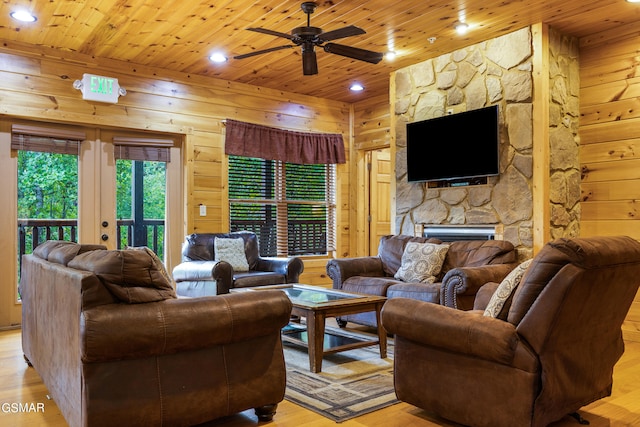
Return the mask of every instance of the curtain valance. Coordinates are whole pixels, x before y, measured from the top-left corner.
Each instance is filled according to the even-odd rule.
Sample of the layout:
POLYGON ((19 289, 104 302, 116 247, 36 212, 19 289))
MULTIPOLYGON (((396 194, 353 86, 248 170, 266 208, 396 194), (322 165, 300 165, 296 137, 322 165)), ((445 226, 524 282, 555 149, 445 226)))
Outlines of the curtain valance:
POLYGON ((227 119, 226 128, 225 153, 235 155, 282 161, 301 164, 333 164, 346 162, 344 144, 342 135, 336 134, 311 133, 285 130, 227 119))

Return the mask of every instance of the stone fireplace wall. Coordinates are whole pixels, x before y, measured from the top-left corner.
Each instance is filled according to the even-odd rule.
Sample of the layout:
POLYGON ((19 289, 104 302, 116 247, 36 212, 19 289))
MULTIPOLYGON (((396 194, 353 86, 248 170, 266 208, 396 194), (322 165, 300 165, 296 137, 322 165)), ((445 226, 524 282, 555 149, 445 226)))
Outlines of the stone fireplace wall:
MULTIPOLYGON (((400 70, 395 73, 395 99, 392 99, 396 117, 396 229, 398 233, 413 234, 416 224, 499 225, 503 227, 503 236, 517 247, 522 257, 529 256, 532 246, 532 195, 531 186, 533 170, 532 151, 532 104, 533 88, 532 67, 533 47, 530 27, 516 32, 435 58, 400 70), (430 188, 424 183, 408 183, 406 175, 406 123, 479 108, 496 104, 500 104, 500 176, 490 177, 487 185, 449 188, 430 188)), ((425 168, 432 161, 455 161, 455 159, 426 159, 425 168)), ((433 139, 433 143, 446 143, 446 135, 433 139)))
MULTIPOLYGON (((533 198, 532 194, 533 162, 533 48, 531 27, 507 35, 475 45, 399 70, 395 73, 392 100, 396 122, 396 233, 413 234, 417 225, 434 224, 469 225, 496 225, 502 232, 502 237, 515 245, 522 259, 533 255, 533 198), (432 188, 424 183, 408 183, 406 175, 406 123, 479 108, 496 104, 500 105, 500 176, 489 178, 486 185, 446 188, 432 188)), ((550 238, 578 235, 580 211, 580 176, 578 151, 579 79, 577 39, 562 36, 549 28, 549 153, 550 238)), ((439 136, 430 143, 446 143, 446 136, 439 136)), ((455 161, 455 159, 426 159, 425 168, 432 161, 455 161)))
POLYGON ((580 88, 578 54, 579 50, 578 39, 564 36, 550 28, 549 37, 550 102, 549 106, 550 144, 550 233, 552 239, 563 237, 577 237, 580 233, 580 187, 581 175, 579 157, 579 139, 578 135, 579 119, 579 92, 580 88))

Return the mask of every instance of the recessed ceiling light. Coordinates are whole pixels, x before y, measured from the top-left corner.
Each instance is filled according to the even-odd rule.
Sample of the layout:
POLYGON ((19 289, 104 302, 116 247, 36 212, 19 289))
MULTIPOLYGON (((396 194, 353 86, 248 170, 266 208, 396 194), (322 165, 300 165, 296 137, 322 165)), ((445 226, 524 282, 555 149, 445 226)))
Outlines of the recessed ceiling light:
POLYGON ((394 60, 396 57, 396 52, 394 51, 389 51, 385 53, 385 58, 388 60, 394 60))
POLYGON ((364 86, 362 84, 358 83, 354 83, 350 86, 350 90, 355 92, 359 92, 364 90, 364 86))
POLYGON ((454 26, 454 27, 456 31, 459 35, 465 35, 469 28, 469 26, 467 23, 463 22, 457 22, 454 26))
POLYGON ((217 63, 223 63, 227 61, 228 59, 224 54, 217 52, 212 54, 211 54, 209 58, 212 62, 217 63))
POLYGON ((24 10, 19 10, 21 11, 15 11, 10 13, 10 16, 15 19, 22 22, 34 22, 38 19, 37 18, 29 12, 24 10))

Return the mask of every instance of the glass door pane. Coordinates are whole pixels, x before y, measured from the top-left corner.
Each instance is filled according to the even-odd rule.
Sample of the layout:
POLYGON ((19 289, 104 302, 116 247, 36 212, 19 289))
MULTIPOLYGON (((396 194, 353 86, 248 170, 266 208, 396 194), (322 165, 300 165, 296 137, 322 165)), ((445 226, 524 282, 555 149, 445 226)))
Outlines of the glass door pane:
POLYGON ((164 259, 166 196, 166 163, 153 161, 142 161, 119 159, 116 163, 116 213, 118 226, 117 233, 117 244, 119 249, 129 246, 146 246, 152 249, 160 259, 164 259))
POLYGON ((20 278, 22 255, 32 253, 34 248, 46 240, 66 240, 77 243, 78 215, 78 155, 64 154, 22 150, 18 150, 18 282, 20 278))
POLYGON ((18 150, 18 172, 17 181, 18 203, 17 209, 18 215, 18 255, 29 254, 39 244, 47 240, 60 240, 77 241, 78 211, 78 155, 22 150, 18 150))

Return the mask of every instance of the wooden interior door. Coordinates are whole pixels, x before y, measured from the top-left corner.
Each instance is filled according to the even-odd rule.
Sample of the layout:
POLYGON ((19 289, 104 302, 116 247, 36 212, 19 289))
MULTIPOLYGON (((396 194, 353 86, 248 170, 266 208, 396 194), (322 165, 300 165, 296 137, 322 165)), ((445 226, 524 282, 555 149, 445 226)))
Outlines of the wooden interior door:
POLYGON ((368 152, 368 198, 369 255, 377 255, 379 243, 381 236, 389 234, 391 230, 391 173, 392 175, 389 147, 384 149, 373 150, 368 152))

